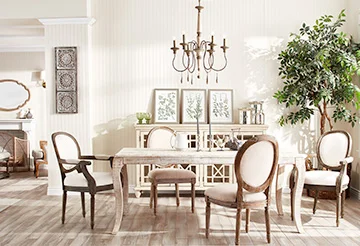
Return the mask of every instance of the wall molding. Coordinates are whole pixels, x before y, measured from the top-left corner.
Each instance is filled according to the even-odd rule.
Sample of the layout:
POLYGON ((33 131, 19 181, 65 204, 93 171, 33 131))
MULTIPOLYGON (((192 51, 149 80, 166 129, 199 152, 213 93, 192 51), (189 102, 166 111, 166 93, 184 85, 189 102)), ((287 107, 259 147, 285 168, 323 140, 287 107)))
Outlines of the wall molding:
POLYGON ((91 26, 96 22, 96 19, 91 17, 80 17, 78 18, 45 18, 37 19, 44 25, 57 25, 74 24, 83 24, 91 26))
POLYGON ((33 45, 35 46, 29 46, 23 45, 25 46, 0 46, 0 51, 1 53, 16 52, 45 52, 45 47, 40 45, 39 46, 33 45))

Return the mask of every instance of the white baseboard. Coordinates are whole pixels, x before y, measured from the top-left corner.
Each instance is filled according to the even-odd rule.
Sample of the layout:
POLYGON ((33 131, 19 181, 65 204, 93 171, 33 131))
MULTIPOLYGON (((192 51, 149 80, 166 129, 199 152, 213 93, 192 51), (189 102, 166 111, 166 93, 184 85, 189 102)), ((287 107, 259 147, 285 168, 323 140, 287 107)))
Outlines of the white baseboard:
POLYGON ((134 194, 135 192, 135 185, 129 185, 129 194, 134 194))
POLYGON ((352 197, 353 197, 359 200, 360 200, 360 190, 358 190, 352 187, 350 187, 351 198, 352 197))

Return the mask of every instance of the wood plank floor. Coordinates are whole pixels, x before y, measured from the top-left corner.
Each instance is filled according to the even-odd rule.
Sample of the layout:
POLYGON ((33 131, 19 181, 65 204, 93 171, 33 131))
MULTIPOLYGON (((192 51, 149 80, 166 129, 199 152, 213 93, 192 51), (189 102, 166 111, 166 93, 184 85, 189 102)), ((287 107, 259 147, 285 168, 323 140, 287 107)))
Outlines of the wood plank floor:
MULTIPOLYGON (((114 220, 114 198, 112 193, 96 195, 95 230, 90 230, 89 205, 89 199, 86 199, 87 215, 83 218, 81 212, 80 195, 68 196, 68 201, 65 224, 61 225, 61 196, 47 196, 47 178, 35 179, 31 173, 15 173, 9 179, 0 179, 0 245, 136 245, 234 245, 235 210, 213 205, 211 215, 211 230, 209 240, 204 237, 205 219, 205 203, 203 197, 196 197, 196 211, 192 215, 190 207, 190 197, 182 197, 180 207, 176 207, 175 197, 159 197, 158 214, 156 218, 148 207, 149 197, 130 198, 130 212, 124 219, 118 235, 111 235, 114 220)), ((335 225, 335 202, 331 200, 319 200, 317 214, 313 216, 312 211, 313 199, 304 195, 302 201, 302 218, 306 234, 297 234, 296 228, 289 215, 289 199, 285 194, 284 205, 285 216, 277 216, 274 200, 270 210, 271 224, 271 245, 360 245, 360 201, 347 198, 345 206, 345 218, 341 220, 339 229, 335 225)), ((263 210, 254 210, 251 215, 250 232, 245 234, 243 220, 240 238, 241 245, 267 245, 263 210)))

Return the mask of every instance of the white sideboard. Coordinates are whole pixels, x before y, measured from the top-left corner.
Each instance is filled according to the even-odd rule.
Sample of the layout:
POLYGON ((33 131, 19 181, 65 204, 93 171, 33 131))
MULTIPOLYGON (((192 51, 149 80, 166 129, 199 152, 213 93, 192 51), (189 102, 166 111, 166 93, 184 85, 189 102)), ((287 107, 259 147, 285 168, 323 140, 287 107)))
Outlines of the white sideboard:
MULTIPOLYGON (((215 164, 209 163, 209 165, 193 165, 190 163, 179 165, 179 168, 190 170, 196 173, 197 178, 196 187, 197 190, 204 190, 208 187, 218 183, 231 183, 235 182, 232 165, 215 164)), ((268 127, 267 125, 250 125, 228 124, 211 124, 211 131, 212 139, 219 137, 231 136, 232 129, 236 129, 233 132, 236 137, 241 140, 246 140, 256 135, 265 134, 268 127)), ((143 163, 144 164, 136 166, 136 185, 134 189, 136 197, 140 197, 142 191, 150 191, 150 183, 147 175, 151 169, 157 168, 156 165, 143 163)), ((196 135, 197 129, 196 124, 168 124, 168 126, 178 132, 186 133, 189 141, 189 148, 193 148, 196 149, 196 135)), ((149 131, 156 126, 161 126, 161 124, 141 124, 135 125, 136 135, 136 148, 146 148, 147 144, 147 136, 149 131)), ((200 136, 200 147, 203 151, 207 151, 210 146, 209 135, 209 124, 199 124, 200 136)), ((159 187, 159 190, 174 190, 174 185, 166 185, 159 187)), ((182 189, 190 189, 190 187, 184 184, 182 189)), ((210 147, 215 148, 213 142, 210 147)))

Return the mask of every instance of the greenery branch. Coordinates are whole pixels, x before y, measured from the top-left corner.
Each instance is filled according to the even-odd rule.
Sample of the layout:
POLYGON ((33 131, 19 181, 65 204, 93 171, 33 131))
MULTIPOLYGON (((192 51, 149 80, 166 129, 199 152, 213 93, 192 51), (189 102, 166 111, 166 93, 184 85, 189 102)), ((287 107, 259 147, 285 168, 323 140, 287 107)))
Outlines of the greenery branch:
POLYGON ((360 45, 356 43, 343 32, 338 32, 338 29, 345 23, 345 14, 343 9, 333 23, 333 16, 329 15, 325 15, 316 20, 315 25, 311 27, 304 23, 297 34, 292 33, 290 36, 292 39, 287 45, 286 49, 279 54, 278 59, 280 61, 279 74, 284 83, 284 87, 276 92, 274 96, 280 104, 284 104, 286 108, 291 109, 291 112, 282 116, 279 121, 280 125, 302 123, 313 115, 316 108, 318 109, 320 116, 320 130, 322 135, 325 131, 325 124, 328 123, 330 130, 333 128, 332 120, 349 122, 354 126, 359 119, 357 114, 349 108, 349 104, 354 106, 357 110, 360 108, 360 88, 352 82, 353 77, 356 73, 359 74, 360 62, 360 45), (335 109, 331 117, 328 112, 329 105, 335 109))

